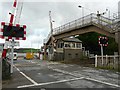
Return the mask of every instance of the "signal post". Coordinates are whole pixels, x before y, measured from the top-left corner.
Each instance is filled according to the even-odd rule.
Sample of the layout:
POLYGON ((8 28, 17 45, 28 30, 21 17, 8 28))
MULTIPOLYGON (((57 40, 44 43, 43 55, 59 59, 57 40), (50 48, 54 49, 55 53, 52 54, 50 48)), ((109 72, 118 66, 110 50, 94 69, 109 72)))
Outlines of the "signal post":
POLYGON ((15 43, 15 40, 26 40, 26 25, 22 25, 18 24, 14 25, 16 24, 13 24, 14 19, 14 15, 17 5, 17 0, 14 0, 13 7, 13 9, 11 13, 8 13, 11 15, 10 20, 10 22, 9 23, 1 22, 0 37, 1 38, 6 40, 5 45, 4 43, 4 48, 2 54, 2 59, 5 59, 6 58, 7 50, 7 49, 9 45, 7 42, 9 42, 10 38, 12 41, 11 42, 11 46, 10 44, 12 53, 11 58, 11 73, 13 73, 13 55, 15 43))

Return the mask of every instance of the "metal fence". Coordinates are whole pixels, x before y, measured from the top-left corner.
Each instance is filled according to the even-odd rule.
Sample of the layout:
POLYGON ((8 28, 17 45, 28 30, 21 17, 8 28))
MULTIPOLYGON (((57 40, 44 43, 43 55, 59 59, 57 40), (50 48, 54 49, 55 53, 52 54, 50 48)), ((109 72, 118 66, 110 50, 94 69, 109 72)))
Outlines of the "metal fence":
MULTIPOLYGON (((99 25, 104 26, 110 28, 110 29, 106 31, 110 32, 113 32, 114 31, 113 26, 114 28, 114 24, 113 24, 115 20, 111 19, 101 16, 98 17, 96 14, 92 13, 93 14, 90 14, 81 18, 77 19, 66 24, 62 25, 61 26, 54 29, 53 30, 53 35, 59 34, 62 33, 76 29, 82 27, 86 26, 90 24, 95 24, 101 26, 99 25), (111 28, 111 31, 110 30, 111 28)), ((51 35, 51 33, 50 33, 47 38, 46 40, 45 38, 45 41, 46 43, 49 39, 51 35)))
POLYGON ((102 67, 114 69, 118 69, 120 64, 120 61, 118 55, 111 55, 107 56, 109 55, 103 56, 103 60, 102 61, 102 56, 95 55, 95 67, 102 67))

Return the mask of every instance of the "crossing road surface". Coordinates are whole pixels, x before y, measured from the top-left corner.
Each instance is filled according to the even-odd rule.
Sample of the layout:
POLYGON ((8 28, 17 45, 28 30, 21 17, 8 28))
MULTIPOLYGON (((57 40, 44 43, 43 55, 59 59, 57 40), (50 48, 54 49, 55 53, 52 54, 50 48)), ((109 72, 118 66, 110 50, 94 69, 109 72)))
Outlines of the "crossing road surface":
POLYGON ((117 89, 120 88, 119 81, 120 83, 119 77, 120 73, 106 70, 91 68, 86 67, 82 67, 78 65, 67 64, 63 64, 59 63, 46 61, 42 60, 18 60, 14 62, 14 72, 12 76, 12 79, 7 81, 3 81, 3 88, 39 88, 43 90, 47 90, 47 88, 72 88, 72 90, 74 90, 78 88, 113 88, 117 89))

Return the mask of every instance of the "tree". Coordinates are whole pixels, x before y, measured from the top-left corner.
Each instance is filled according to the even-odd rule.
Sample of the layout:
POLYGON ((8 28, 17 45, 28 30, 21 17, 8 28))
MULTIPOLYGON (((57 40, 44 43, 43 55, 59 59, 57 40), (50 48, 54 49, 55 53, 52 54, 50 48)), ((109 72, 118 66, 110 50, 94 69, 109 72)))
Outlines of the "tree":
MULTIPOLYGON (((86 33, 78 36, 77 38, 83 42, 83 46, 87 49, 85 50, 89 50, 91 52, 89 53, 97 54, 101 54, 100 45, 99 47, 98 41, 98 37, 101 36, 106 36, 95 32, 88 32, 90 33, 86 33)), ((108 46, 106 47, 104 47, 104 55, 106 54, 110 55, 108 54, 114 54, 114 52, 118 52, 118 46, 114 39, 115 38, 108 37, 108 46)))

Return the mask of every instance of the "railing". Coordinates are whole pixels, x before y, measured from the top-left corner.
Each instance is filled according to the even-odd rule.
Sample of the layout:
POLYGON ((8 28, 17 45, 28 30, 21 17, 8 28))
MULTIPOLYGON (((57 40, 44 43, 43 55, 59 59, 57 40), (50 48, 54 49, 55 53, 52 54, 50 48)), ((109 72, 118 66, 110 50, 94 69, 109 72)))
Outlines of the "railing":
POLYGON ((119 67, 118 66, 120 65, 120 61, 118 55, 109 55, 103 56, 103 60, 102 61, 102 57, 97 55, 95 55, 95 67, 100 67, 107 68, 118 69, 119 67))
MULTIPOLYGON (((111 28, 107 30, 108 29, 106 29, 108 32, 112 32, 113 30, 113 24, 114 20, 106 18, 107 17, 99 16, 99 18, 96 14, 92 13, 92 14, 86 16, 78 19, 70 22, 61 26, 54 29, 53 30, 53 35, 59 34, 62 33, 73 30, 79 28, 81 28, 90 24, 94 24, 93 23, 97 25, 102 26, 109 28, 111 28)), ((46 40, 46 43, 48 41, 51 35, 52 34, 49 34, 46 40)))

